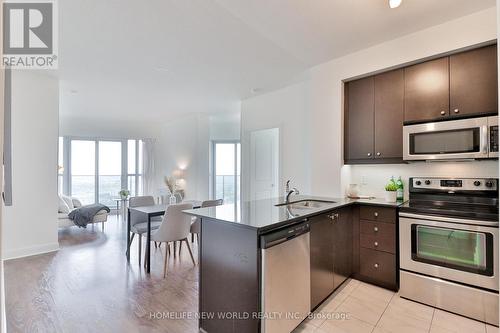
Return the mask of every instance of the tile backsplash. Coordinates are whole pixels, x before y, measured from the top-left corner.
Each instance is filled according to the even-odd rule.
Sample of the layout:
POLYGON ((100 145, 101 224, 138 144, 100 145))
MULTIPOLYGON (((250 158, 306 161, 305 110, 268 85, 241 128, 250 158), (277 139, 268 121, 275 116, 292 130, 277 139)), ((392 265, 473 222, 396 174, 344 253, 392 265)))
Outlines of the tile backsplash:
POLYGON ((406 164, 368 165, 346 165, 342 167, 342 185, 345 194, 349 185, 354 183, 359 185, 359 192, 363 195, 370 195, 380 197, 384 197, 384 187, 392 175, 397 179, 400 175, 404 183, 405 191, 405 200, 408 196, 408 183, 409 177, 419 176, 440 177, 488 177, 499 178, 498 160, 488 160, 486 161, 444 162, 417 162, 406 164))

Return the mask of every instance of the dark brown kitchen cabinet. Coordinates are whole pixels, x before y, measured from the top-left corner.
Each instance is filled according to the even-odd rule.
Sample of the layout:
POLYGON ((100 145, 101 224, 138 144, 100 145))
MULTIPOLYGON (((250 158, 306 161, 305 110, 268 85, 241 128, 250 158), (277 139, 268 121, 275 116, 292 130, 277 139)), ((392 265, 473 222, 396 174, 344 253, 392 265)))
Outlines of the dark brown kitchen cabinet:
POLYGON ((497 46, 493 45, 453 55, 450 56, 450 116, 466 116, 472 114, 483 114, 496 113, 498 109, 498 91, 497 68, 497 46))
POLYGON ((352 220, 352 207, 344 207, 335 213, 339 215, 334 215, 334 277, 334 290, 338 287, 346 280, 350 277, 353 271, 352 266, 353 249, 352 238, 353 229, 352 220))
POLYGON ((449 116, 449 58, 445 57, 404 68, 405 93, 404 102, 404 122, 415 122, 433 120, 449 116))
POLYGON ((421 123, 492 114, 498 114, 497 44, 466 51, 360 79, 347 82, 344 87, 344 164, 402 163, 403 151, 403 124, 421 123))
POLYGON ((402 159, 403 153, 403 127, 404 87, 404 77, 403 70, 399 69, 375 76, 374 81, 374 114, 375 124, 374 129, 375 133, 374 137, 375 147, 375 159, 402 159))
POLYGON ((363 281, 379 285, 380 286, 391 289, 396 290, 396 279, 397 271, 396 258, 394 254, 384 252, 365 248, 360 248, 360 274, 364 277, 363 281))
POLYGON ((360 280, 397 291, 398 280, 397 279, 398 266, 397 239, 398 232, 397 223, 397 209, 394 207, 383 207, 376 205, 361 205, 354 208, 354 212, 352 221, 353 229, 353 236, 352 240, 353 248, 353 269, 354 277, 360 280))
POLYGON ((348 161, 353 160, 372 159, 374 152, 374 77, 370 77, 349 82, 345 86, 347 95, 345 109, 345 121, 346 125, 345 140, 346 144, 345 149, 345 159, 348 161))
POLYGON ((334 288, 334 227, 331 217, 333 213, 327 213, 310 218, 310 258, 311 272, 310 276, 311 280, 311 309, 315 308, 326 298, 333 292, 334 288))
POLYGON ((402 145, 404 85, 403 69, 400 69, 377 75, 373 77, 351 81, 346 84, 346 97, 345 118, 346 123, 345 140, 346 144, 345 155, 346 164, 367 163, 375 163, 398 162, 402 161, 403 150, 402 145))
POLYGON ((315 308, 323 301, 338 287, 352 275, 352 259, 353 255, 352 238, 352 207, 345 207, 311 218, 310 221, 310 234, 311 290, 311 309, 315 308))

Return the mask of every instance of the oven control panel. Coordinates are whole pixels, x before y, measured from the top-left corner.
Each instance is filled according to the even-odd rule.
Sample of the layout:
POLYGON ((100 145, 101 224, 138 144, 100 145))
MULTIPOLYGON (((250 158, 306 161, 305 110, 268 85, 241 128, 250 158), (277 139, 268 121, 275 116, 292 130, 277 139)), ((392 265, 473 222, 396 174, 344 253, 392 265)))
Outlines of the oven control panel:
POLYGON ((456 190, 465 191, 496 191, 498 188, 498 179, 482 178, 431 178, 433 177, 425 178, 416 177, 411 179, 413 188, 429 189, 446 190, 452 191, 456 190))

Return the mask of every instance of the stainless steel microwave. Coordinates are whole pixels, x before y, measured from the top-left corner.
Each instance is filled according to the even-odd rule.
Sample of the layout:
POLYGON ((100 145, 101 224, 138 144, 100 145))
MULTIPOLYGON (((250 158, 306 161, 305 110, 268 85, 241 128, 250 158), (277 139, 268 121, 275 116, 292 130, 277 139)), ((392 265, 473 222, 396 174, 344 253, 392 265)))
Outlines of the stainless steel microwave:
POLYGON ((484 117, 410 125, 403 126, 403 159, 407 161, 431 160, 448 160, 498 158, 498 116, 484 117))

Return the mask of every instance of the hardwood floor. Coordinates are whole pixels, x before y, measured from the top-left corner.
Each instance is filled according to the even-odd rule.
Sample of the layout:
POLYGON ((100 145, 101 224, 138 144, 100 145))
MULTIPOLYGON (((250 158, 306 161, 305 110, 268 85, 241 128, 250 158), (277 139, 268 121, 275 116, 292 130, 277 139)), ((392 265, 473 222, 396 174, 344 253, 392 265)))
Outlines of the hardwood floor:
MULTIPOLYGON (((74 227, 59 230, 60 251, 26 258, 5 261, 6 314, 8 332, 170 332, 198 332, 198 324, 196 319, 168 319, 169 312, 176 312, 180 316, 192 316, 198 311, 198 266, 194 267, 186 247, 182 248, 181 257, 169 257, 167 278, 163 280, 163 263, 165 252, 165 245, 159 250, 152 245, 151 276, 146 275, 143 267, 139 267, 137 257, 137 239, 132 243, 130 265, 125 258, 126 243, 125 238, 126 224, 115 216, 110 216, 103 234, 99 225, 85 229, 74 227)), ((193 253, 197 262, 197 246, 193 244, 193 253)))

